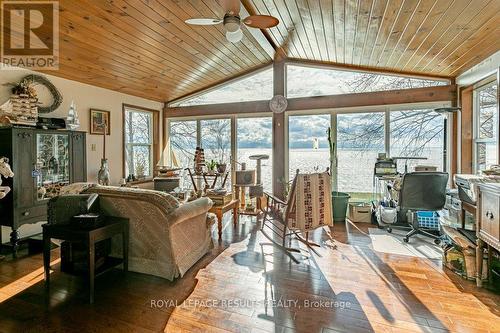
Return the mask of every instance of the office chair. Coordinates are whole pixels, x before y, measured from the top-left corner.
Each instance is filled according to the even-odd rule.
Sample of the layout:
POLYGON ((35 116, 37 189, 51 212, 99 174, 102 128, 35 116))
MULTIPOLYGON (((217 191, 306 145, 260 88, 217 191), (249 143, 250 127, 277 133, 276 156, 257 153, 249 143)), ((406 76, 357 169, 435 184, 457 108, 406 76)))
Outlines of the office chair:
POLYGON ((436 211, 440 210, 444 207, 446 199, 446 189, 448 181, 448 173, 442 172, 413 172, 404 175, 400 192, 399 204, 401 211, 407 211, 408 223, 412 229, 403 239, 406 243, 414 234, 421 234, 433 238, 436 244, 439 244, 439 236, 430 233, 428 229, 420 227, 416 215, 417 211, 436 211))

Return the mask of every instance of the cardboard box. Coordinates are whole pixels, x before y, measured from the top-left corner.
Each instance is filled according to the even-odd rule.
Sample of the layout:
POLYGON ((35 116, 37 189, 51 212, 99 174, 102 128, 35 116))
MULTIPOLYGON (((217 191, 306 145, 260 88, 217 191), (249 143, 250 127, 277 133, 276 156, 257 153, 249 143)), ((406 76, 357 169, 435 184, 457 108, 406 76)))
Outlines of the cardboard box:
POLYGON ((352 222, 359 223, 371 223, 371 204, 369 203, 349 203, 349 218, 352 222))

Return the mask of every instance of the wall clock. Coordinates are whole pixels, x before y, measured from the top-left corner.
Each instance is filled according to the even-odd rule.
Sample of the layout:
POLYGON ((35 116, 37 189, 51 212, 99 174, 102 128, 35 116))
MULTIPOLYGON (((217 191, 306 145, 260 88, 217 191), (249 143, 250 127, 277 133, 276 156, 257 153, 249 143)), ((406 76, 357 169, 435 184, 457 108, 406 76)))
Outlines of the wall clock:
POLYGON ((288 105, 288 101, 287 101, 286 97, 285 97, 281 95, 276 95, 270 100, 269 105, 270 108, 273 113, 283 113, 286 109, 288 105))

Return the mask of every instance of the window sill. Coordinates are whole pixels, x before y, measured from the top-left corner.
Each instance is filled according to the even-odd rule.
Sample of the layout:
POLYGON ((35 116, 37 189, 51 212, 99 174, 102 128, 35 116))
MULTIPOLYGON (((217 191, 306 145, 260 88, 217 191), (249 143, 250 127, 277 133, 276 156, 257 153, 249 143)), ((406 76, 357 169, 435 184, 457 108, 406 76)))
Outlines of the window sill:
POLYGON ((125 186, 129 186, 143 184, 153 182, 153 178, 151 177, 148 178, 129 182, 127 182, 125 186))

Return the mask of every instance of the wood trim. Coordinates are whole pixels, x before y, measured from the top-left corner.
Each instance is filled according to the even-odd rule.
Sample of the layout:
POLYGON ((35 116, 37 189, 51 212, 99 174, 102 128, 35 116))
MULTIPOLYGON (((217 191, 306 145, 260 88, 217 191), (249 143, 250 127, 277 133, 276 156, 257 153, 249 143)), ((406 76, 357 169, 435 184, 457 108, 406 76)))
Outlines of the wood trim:
POLYGON ((428 87, 424 88, 406 89, 376 92, 360 93, 338 95, 322 96, 303 98, 294 98, 288 100, 288 107, 287 111, 305 110, 312 109, 326 109, 385 105, 446 101, 453 101, 456 97, 457 85, 448 85, 446 86, 428 87))
POLYGON ((218 104, 199 105, 182 107, 164 107, 164 116, 165 118, 201 116, 227 116, 233 114, 247 114, 269 112, 269 101, 252 101, 248 102, 242 102, 218 104))
POLYGON ((469 174, 473 172, 473 87, 471 86, 460 89, 461 120, 461 168, 460 173, 464 173, 469 174))
MULTIPOLYGON (((285 134, 285 128, 286 124, 285 119, 285 112, 280 113, 272 113, 272 124, 273 128, 272 135, 272 159, 273 195, 281 199, 285 199, 285 180, 287 175, 285 150, 288 150, 285 146, 286 139, 285 134)), ((273 80, 273 94, 285 96, 286 90, 286 67, 284 61, 274 61, 273 80)))
MULTIPOLYGON (((343 108, 382 105, 389 105, 415 103, 437 102, 446 101, 453 102, 457 98, 456 94, 457 86, 455 85, 409 89, 362 93, 322 96, 297 98, 289 99, 288 104, 287 112, 301 111, 306 110, 343 108)), ((164 108, 164 118, 203 116, 216 116, 236 114, 270 113, 268 101, 253 101, 251 102, 246 102, 219 104, 201 105, 182 107, 164 108)))
MULTIPOLYGON (((123 103, 122 104, 122 177, 125 178, 126 176, 126 165, 125 161, 126 157, 125 148, 126 144, 126 137, 125 126, 126 122, 125 117, 125 113, 127 108, 134 109, 141 111, 149 112, 153 114, 153 169, 159 161, 161 155, 159 138, 160 140, 160 110, 157 110, 139 106, 123 103)), ((153 177, 154 175, 154 168, 153 170, 153 177)))

